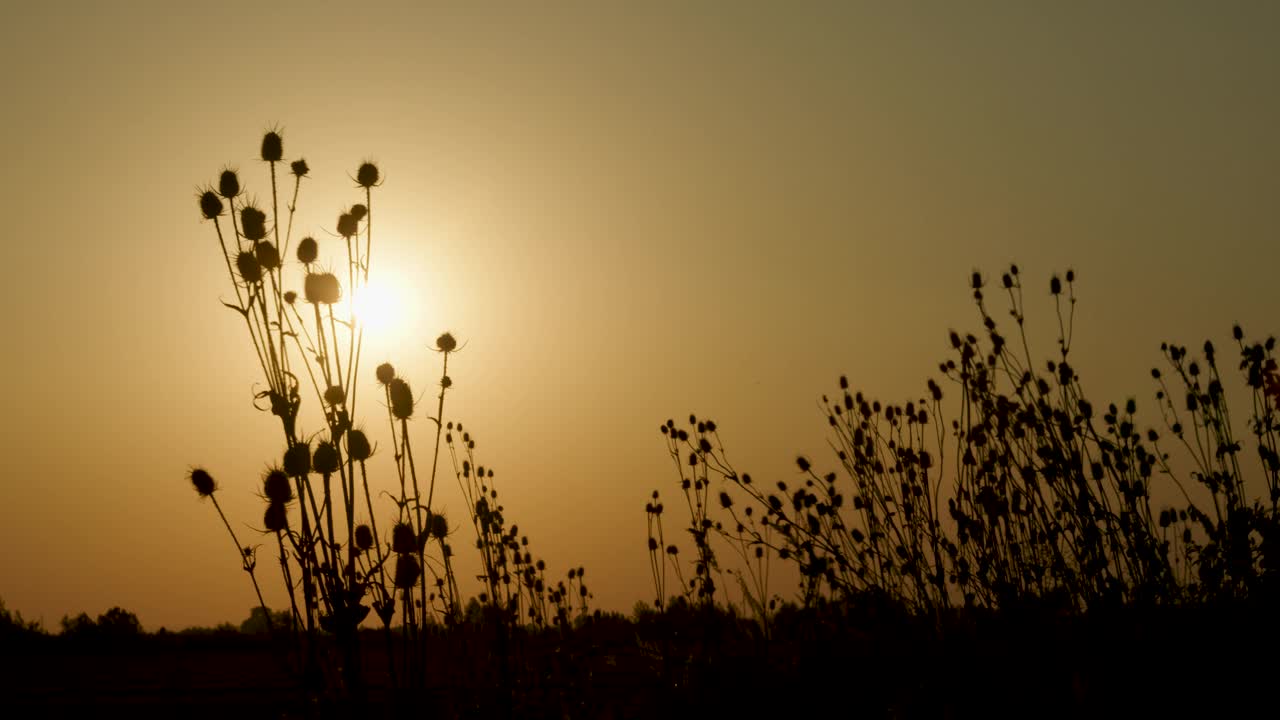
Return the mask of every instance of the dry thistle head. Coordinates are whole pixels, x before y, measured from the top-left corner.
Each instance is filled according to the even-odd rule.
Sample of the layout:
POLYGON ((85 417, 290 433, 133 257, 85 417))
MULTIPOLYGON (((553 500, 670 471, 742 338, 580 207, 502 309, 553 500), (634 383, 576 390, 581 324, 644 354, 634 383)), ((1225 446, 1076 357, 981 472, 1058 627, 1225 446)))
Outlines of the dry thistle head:
POLYGON ((371 445, 366 435, 362 430, 356 429, 348 430, 347 437, 347 447, 349 456, 356 461, 365 461, 371 456, 372 452, 371 445))
POLYGON ((262 269, 254 253, 249 251, 240 251, 236 258, 236 264, 238 272, 245 282, 251 284, 259 282, 262 277, 262 269))
POLYGON ((289 305, 293 305, 296 301, 297 297, 297 293, 294 291, 286 291, 283 296, 284 301, 289 305))
POLYGON ((323 394, 324 401, 331 406, 336 406, 342 404, 346 398, 344 388, 335 385, 327 387, 323 394))
POLYGON ((451 352, 456 349, 457 345, 456 339, 449 332, 445 332, 437 338, 436 344, 439 350, 446 353, 451 352))
POLYGON ((255 256, 260 266, 265 270, 270 271, 279 268, 281 263, 279 252, 273 243, 268 241, 264 241, 256 244, 254 251, 255 256))
POLYGON ((270 162, 277 162, 282 160, 283 153, 282 142, 282 137, 278 132, 273 130, 266 133, 263 138, 261 146, 261 157, 263 161, 270 162))
POLYGON ((340 463, 339 455, 335 446, 330 442, 322 442, 317 446, 312 458, 312 465, 315 471, 322 474, 331 474, 338 471, 340 463))
POLYGON ((358 549, 362 551, 366 551, 372 548, 374 544, 374 540, 372 531, 368 525, 360 524, 355 529, 355 544, 358 549))
POLYGON ((284 503, 272 502, 268 506, 264 514, 264 525, 267 531, 278 532, 288 529, 288 514, 284 503))
POLYGON ((266 237, 266 216, 263 211, 251 205, 247 205, 241 209, 241 233, 248 240, 256 242, 266 237))
POLYGON ((240 194, 240 186, 237 174, 234 170, 226 169, 220 175, 219 179, 218 194, 227 199, 232 199, 240 194))
POLYGON ((333 273, 307 273, 304 282, 304 295, 308 302, 315 304, 336 304, 341 299, 341 291, 339 281, 333 273))
POLYGON ((199 197, 199 203, 202 214, 205 219, 213 219, 221 215, 223 211, 223 204, 221 200, 215 192, 211 190, 204 190, 199 197))
POLYGON ((363 204, 356 204, 351 207, 348 213, 351 216, 358 222, 364 219, 368 213, 367 207, 363 204))
POLYGON ((309 171, 309 167, 304 158, 291 162, 291 172, 298 178, 305 177, 309 171))
POLYGON ((397 559, 394 580, 395 585, 398 589, 405 590, 413 589, 421 573, 421 569, 415 557, 410 554, 402 554, 397 559))
POLYGON ((413 527, 407 523, 400 522, 393 526, 392 535, 392 551, 399 553, 413 553, 417 551, 417 546, 413 527))
POLYGON ((293 489, 291 481, 281 468, 273 468, 264 476, 264 494, 271 503, 289 503, 293 498, 293 489))
POLYGON ((311 452, 309 446, 306 442, 300 442, 288 448, 284 453, 283 464, 286 474, 292 477, 299 477, 307 475, 311 470, 311 452))
POLYGON ((359 167, 357 171, 356 180, 359 186, 366 188, 370 188, 376 185, 380 178, 379 170, 372 162, 364 162, 359 167))
POLYGON ((212 495, 216 489, 216 483, 210 474, 202 468, 193 468, 188 475, 189 480, 197 492, 202 497, 207 497, 212 495))
POLYGON ((448 526, 447 519, 442 513, 432 513, 428 521, 428 535, 439 540, 443 540, 448 535, 448 526))
POLYGON ((389 384, 392 414, 398 419, 407 420, 412 416, 414 408, 414 398, 410 387, 407 382, 399 378, 393 378, 389 384))
POLYGON ((394 367, 389 363, 383 363, 377 366, 375 373, 377 379, 380 384, 387 385, 391 383, 396 377, 394 367))
POLYGON ((299 262, 303 263, 304 265, 309 264, 315 261, 318 255, 318 246, 316 240, 312 237, 308 236, 301 239, 296 250, 296 256, 299 262))
POLYGON ((344 213, 339 216, 337 223, 337 230, 338 234, 345 238, 349 238, 357 234, 358 230, 358 221, 354 216, 348 213, 344 213))

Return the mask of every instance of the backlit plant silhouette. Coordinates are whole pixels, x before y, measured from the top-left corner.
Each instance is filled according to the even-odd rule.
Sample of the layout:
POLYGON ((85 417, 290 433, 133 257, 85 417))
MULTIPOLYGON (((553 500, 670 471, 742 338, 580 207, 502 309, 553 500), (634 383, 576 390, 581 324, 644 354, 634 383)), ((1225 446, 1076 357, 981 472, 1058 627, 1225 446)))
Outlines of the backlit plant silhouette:
MULTIPOLYGON (((434 342, 442 363, 433 415, 425 417, 433 434, 430 457, 418 457, 412 421, 423 418, 410 384, 387 362, 374 369, 391 432, 391 461, 399 484, 393 508, 379 509, 370 488, 369 465, 376 451, 358 419, 364 323, 350 300, 367 288, 373 248, 374 198, 383 178, 375 163, 362 162, 353 177, 359 201, 338 213, 334 227, 339 261, 336 271, 321 262, 321 244, 311 235, 294 242, 292 231, 301 188, 311 171, 305 159, 285 163, 281 133, 272 130, 264 136, 259 157, 269 170, 271 197, 269 212, 247 196, 234 169, 222 170, 216 185, 198 193, 201 216, 212 224, 236 302, 222 302, 242 319, 266 387, 254 395, 256 407, 279 418, 284 442, 280 459, 263 474, 260 493, 265 502, 262 531, 274 540, 293 625, 274 629, 292 635, 309 691, 337 690, 357 699, 363 694, 359 626, 372 612, 383 633, 394 681, 408 686, 421 685, 426 662, 424 628, 437 620, 453 625, 463 620, 448 520, 434 506, 442 440, 446 445, 476 533, 486 591, 480 598, 500 628, 500 643, 520 623, 568 622, 572 587, 549 588, 543 560, 533 561, 526 539, 505 522, 491 471, 475 464, 474 443, 461 426, 444 422, 449 362, 460 348, 452 333, 442 333, 434 342), (320 429, 309 429, 300 413, 306 396, 312 397, 323 418, 320 429), (279 184, 286 170, 293 177, 291 199, 281 214, 279 184), (399 616, 398 640, 391 626, 399 616)), ((206 468, 193 468, 188 476, 199 496, 212 500, 252 581, 265 617, 270 619, 258 582, 256 548, 241 542, 217 501, 218 485, 206 468)), ((587 611, 581 568, 570 571, 570 586, 576 577, 580 612, 587 611)))

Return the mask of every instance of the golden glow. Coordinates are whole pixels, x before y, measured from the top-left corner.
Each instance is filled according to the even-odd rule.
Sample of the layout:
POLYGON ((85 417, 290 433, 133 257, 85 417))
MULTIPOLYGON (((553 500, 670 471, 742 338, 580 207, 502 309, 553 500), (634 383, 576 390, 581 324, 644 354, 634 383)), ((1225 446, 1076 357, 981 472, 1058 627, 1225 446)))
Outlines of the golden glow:
POLYGON ((401 310, 405 305, 405 297, 398 283, 391 281, 385 276, 371 280, 369 285, 356 289, 353 300, 353 309, 358 320, 364 327, 367 333, 373 333, 381 336, 393 332, 403 324, 404 317, 401 310))

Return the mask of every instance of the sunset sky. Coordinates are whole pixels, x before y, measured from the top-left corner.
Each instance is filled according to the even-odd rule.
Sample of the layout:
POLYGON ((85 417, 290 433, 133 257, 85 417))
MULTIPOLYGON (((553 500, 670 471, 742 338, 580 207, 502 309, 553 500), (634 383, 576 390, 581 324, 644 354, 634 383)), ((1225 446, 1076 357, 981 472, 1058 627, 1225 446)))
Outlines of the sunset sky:
MULTIPOLYGON (((1155 423, 1150 375, 1163 340, 1228 343, 1234 321, 1256 337, 1280 332, 1280 3, 945 2, 299 3, 31 2, 7 8, 0 38, 5 273, 0 298, 8 311, 0 367, 10 384, 0 417, 0 600, 53 629, 62 615, 125 606, 151 630, 243 620, 255 600, 211 505, 200 502, 183 476, 193 464, 207 467, 224 487, 220 499, 244 539, 261 520, 259 473, 283 451, 278 420, 251 405, 262 379, 240 320, 218 302, 232 295, 211 225, 200 220, 195 193, 229 163, 259 200, 271 201, 265 165, 256 159, 262 132, 281 126, 286 158, 305 157, 313 171, 301 195, 297 229, 321 239, 321 256, 337 262, 336 214, 360 198, 351 179, 360 161, 376 160, 387 180, 375 197, 374 279, 398 305, 396 322, 368 337, 363 360, 371 396, 375 363, 390 360, 420 393, 432 390, 440 357, 427 348, 446 329, 466 344, 449 366, 455 384, 445 415, 474 431, 484 463, 496 469, 507 513, 556 572, 583 564, 597 607, 622 611, 651 598, 643 506, 653 488, 674 496, 677 480, 657 427, 669 417, 713 417, 737 467, 769 481, 794 475, 797 453, 834 469, 817 400, 846 373, 855 387, 887 400, 918 398, 948 352, 947 331, 981 329, 967 289, 972 270, 995 276, 1015 261, 1028 281, 1033 339, 1046 359, 1055 348, 1049 275, 1077 271, 1076 366, 1097 402, 1136 397, 1155 423)), ((369 402, 362 417, 385 449, 385 416, 369 402)), ((265 561, 267 603, 284 606, 279 580, 265 561)), ((385 450, 371 466, 389 490, 395 471, 385 450)), ((445 479, 445 509, 463 520, 455 482, 445 479)), ((457 552, 474 562, 464 534, 457 552)))

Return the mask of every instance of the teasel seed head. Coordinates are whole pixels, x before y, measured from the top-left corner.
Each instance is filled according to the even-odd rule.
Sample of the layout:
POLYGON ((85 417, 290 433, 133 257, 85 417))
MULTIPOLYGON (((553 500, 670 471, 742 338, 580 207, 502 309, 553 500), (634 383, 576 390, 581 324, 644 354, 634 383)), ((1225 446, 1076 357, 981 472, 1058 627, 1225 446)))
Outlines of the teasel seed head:
POLYGON ((306 274, 304 281, 304 295, 308 302, 315 304, 336 304, 341 299, 341 289, 337 277, 331 273, 313 273, 306 274))
POLYGON ((285 503, 275 502, 271 502, 268 506, 264 514, 264 525, 267 530, 273 532, 280 532, 288 529, 288 515, 285 503))
POLYGON ((375 373, 378 382, 383 385, 389 385, 395 378, 395 368, 389 363, 383 363, 377 366, 375 373))
POLYGON ((410 554, 402 554, 397 559, 394 580, 396 588, 403 590, 409 590, 414 587, 421 573, 421 569, 415 557, 410 554))
POLYGON ((258 242, 254 249, 255 256, 260 266, 265 270, 269 271, 274 270, 280 267, 280 257, 279 252, 273 243, 268 241, 258 242))
POLYGON ((366 551, 372 548, 374 544, 374 538, 370 526, 362 524, 355 527, 355 544, 358 549, 362 551, 366 551))
POLYGON ((457 345, 456 339, 449 332, 445 332, 437 338, 436 344, 439 350, 446 353, 451 352, 456 349, 457 345))
POLYGON ((291 170, 294 175, 299 178, 305 177, 309 172, 309 167, 304 158, 291 162, 291 170))
POLYGON ((264 478, 264 494, 271 503, 278 503, 282 504, 290 502, 293 498, 293 485, 283 470, 279 468, 272 468, 264 478))
POLYGON ((222 201, 214 191, 210 190, 205 190, 200 194, 199 203, 202 214, 205 219, 213 219, 221 215, 224 207, 222 201))
POLYGON ((349 456, 357 461, 363 461, 368 460, 372 453, 372 449, 369 441, 366 435, 362 430, 357 429, 353 429, 347 432, 347 447, 349 456))
POLYGON ((283 296, 284 301, 289 305, 293 305, 296 301, 297 297, 297 293, 294 291, 286 291, 283 296))
POLYGON ((378 184, 380 178, 380 174, 376 165, 370 162, 364 162, 359 167, 357 171, 356 180, 359 186, 366 188, 370 188, 378 184))
POLYGON ((407 382, 399 378, 394 378, 389 384, 392 412, 395 417, 402 420, 408 419, 412 416, 414 408, 414 398, 410 387, 407 382))
POLYGON ((296 251, 297 260, 305 265, 315 262, 318 255, 318 246, 316 240, 312 237, 308 236, 301 239, 296 251))
POLYGON ((428 521, 428 532, 430 536, 439 540, 443 540, 448 535, 448 524, 447 519, 442 513, 432 513, 428 521))
POLYGON ((241 234, 248 240, 256 242, 266 238, 266 216, 263 211, 251 205, 247 205, 241 209, 241 234))
POLYGON ((399 553, 413 553, 417 551, 417 546, 413 527, 407 523, 400 522, 393 526, 392 535, 392 551, 399 553))
POLYGON ((241 190, 237 174, 234 170, 226 169, 220 174, 219 181, 218 192, 223 198, 230 199, 238 196, 241 190))
POLYGON ((350 213, 344 213, 339 216, 337 223, 337 230, 338 234, 345 238, 349 238, 358 234, 358 221, 350 213))
POLYGON ((245 282, 251 284, 259 282, 262 277, 262 269, 254 253, 249 251, 240 251, 236 258, 236 263, 237 269, 240 275, 245 282))
POLYGON ((287 449, 284 454, 283 463, 284 470, 290 477, 299 477, 307 475, 311 470, 311 452, 309 446, 306 442, 298 442, 287 449))
POLYGON ((330 442, 325 441, 317 445, 312 458, 312 466, 317 473, 324 474, 331 474, 338 471, 340 463, 339 455, 335 446, 330 442))
POLYGON ((363 204, 356 204, 351 207, 348 213, 350 215, 358 222, 364 219, 368 213, 368 208, 363 204))
POLYGON ((216 483, 210 474, 202 468, 193 468, 188 475, 190 481, 197 492, 202 497, 207 497, 212 495, 216 490, 216 483))
POLYGON ((324 391, 323 396, 326 403, 331 406, 336 406, 342 404, 346 398, 345 391, 341 386, 330 386, 324 391))
POLYGON ((273 130, 265 133, 262 141, 260 154, 263 161, 270 162, 276 162, 281 161, 283 155, 282 138, 278 131, 273 130))

